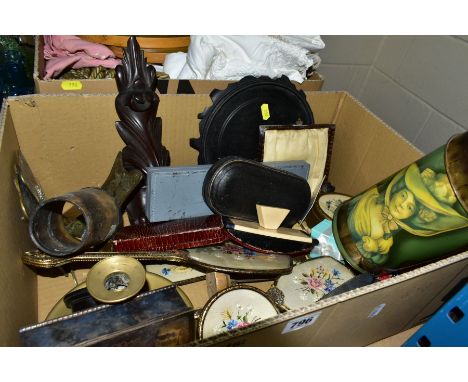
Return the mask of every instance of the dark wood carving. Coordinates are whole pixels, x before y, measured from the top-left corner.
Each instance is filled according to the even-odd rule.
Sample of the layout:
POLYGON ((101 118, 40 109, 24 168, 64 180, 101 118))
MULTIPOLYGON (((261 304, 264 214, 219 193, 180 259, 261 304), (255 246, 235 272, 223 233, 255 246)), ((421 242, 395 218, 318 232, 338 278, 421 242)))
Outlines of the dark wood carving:
POLYGON ((147 222, 145 214, 146 177, 147 167, 158 166, 170 166, 170 153, 162 144, 162 119, 156 116, 159 103, 159 98, 155 92, 157 84, 156 71, 153 66, 147 64, 144 54, 134 36, 128 39, 121 65, 116 66, 116 80, 119 93, 115 101, 116 110, 120 120, 116 122, 117 131, 126 145, 123 150, 123 160, 125 168, 129 170, 135 168, 143 172, 144 176, 139 186, 129 200, 126 208, 131 224, 139 224, 147 222))

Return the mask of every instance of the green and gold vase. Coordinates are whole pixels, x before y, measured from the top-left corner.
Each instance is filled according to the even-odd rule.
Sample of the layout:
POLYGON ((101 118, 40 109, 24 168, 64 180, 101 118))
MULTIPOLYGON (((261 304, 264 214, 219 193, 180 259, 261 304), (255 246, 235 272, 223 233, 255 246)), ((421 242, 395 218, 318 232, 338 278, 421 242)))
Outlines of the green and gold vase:
POLYGON ((362 193, 343 203, 335 213, 333 221, 333 233, 339 249, 345 259, 352 267, 361 272, 378 273, 382 271, 395 272, 449 256, 468 248, 468 132, 453 136, 448 143, 370 188, 362 193))

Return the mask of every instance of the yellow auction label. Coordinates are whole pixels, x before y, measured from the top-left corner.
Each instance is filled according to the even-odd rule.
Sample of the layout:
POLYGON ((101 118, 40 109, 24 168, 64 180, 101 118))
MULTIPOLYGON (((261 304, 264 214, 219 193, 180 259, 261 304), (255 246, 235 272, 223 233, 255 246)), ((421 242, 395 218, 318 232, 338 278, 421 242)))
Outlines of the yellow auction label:
POLYGON ((268 104, 262 104, 261 107, 261 111, 263 119, 264 120, 268 120, 270 117, 269 107, 268 104))
POLYGON ((68 80, 66 81, 62 81, 61 84, 61 88, 64 90, 81 90, 83 86, 81 82, 80 81, 72 80, 68 80))

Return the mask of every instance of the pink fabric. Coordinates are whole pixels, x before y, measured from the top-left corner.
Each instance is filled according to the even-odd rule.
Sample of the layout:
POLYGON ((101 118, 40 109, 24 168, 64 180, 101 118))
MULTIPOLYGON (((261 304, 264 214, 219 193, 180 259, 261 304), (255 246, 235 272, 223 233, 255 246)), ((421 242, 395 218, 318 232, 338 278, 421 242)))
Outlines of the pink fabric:
POLYGON ((112 51, 104 45, 94 43, 83 40, 76 36, 58 35, 52 35, 48 36, 44 36, 44 57, 46 61, 44 79, 48 79, 56 77, 65 69, 70 67, 75 69, 85 67, 96 67, 100 65, 107 68, 114 68, 121 63, 120 59, 116 59, 112 51))

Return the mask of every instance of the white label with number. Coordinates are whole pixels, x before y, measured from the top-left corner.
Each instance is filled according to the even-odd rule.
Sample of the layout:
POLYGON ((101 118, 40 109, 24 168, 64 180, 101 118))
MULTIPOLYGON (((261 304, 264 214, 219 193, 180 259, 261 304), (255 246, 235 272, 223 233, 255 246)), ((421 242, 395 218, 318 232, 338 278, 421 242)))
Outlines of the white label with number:
POLYGON ((284 328, 282 332, 282 334, 301 329, 307 326, 313 325, 319 316, 320 316, 321 312, 314 312, 314 313, 294 319, 288 322, 284 328))

